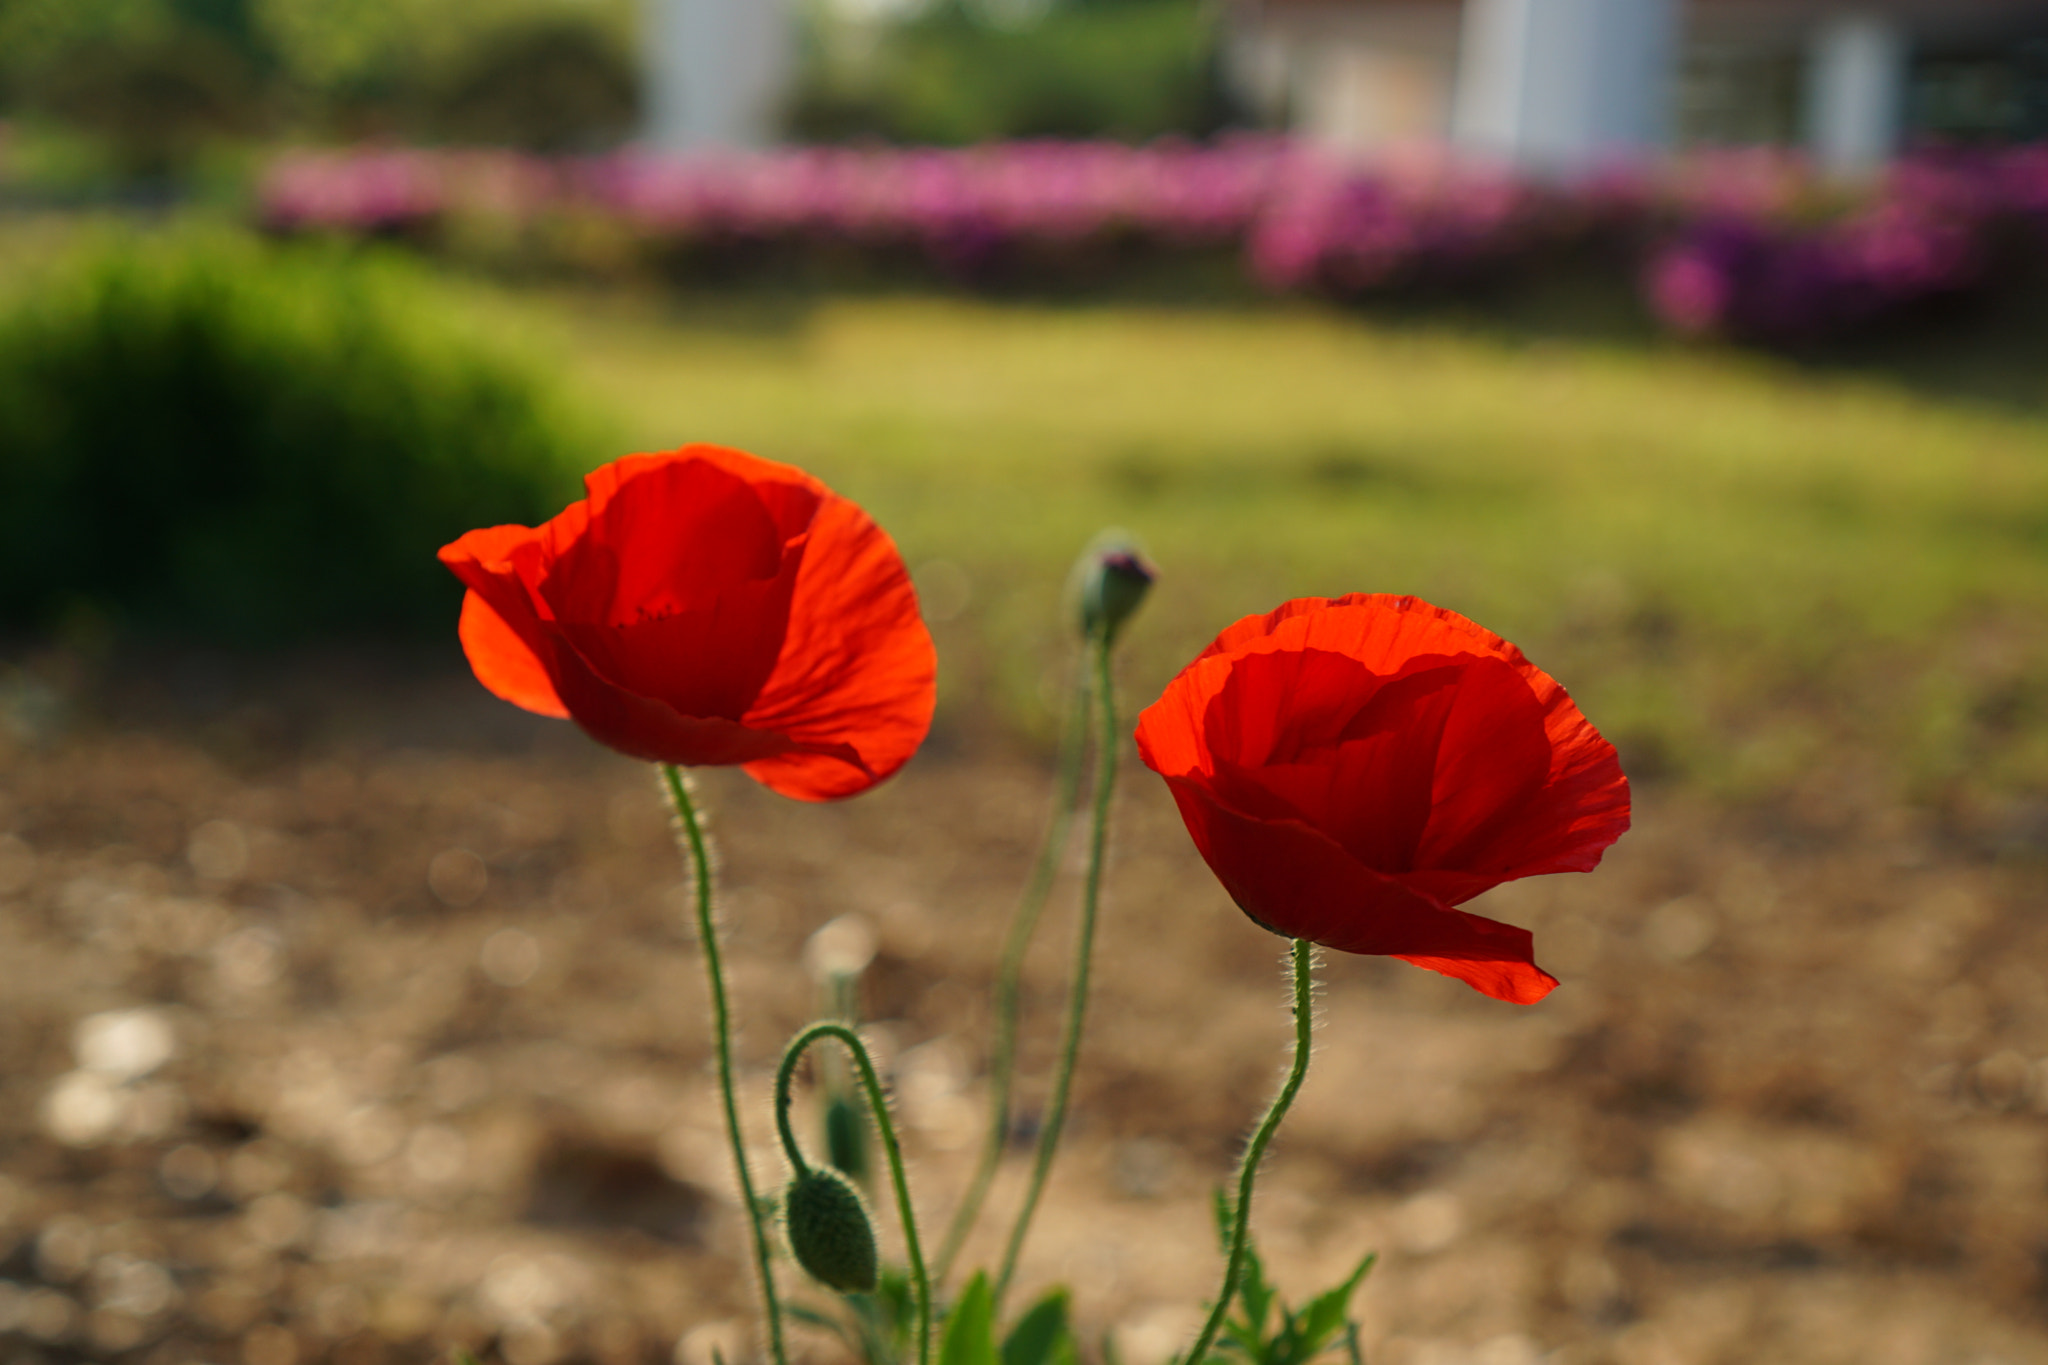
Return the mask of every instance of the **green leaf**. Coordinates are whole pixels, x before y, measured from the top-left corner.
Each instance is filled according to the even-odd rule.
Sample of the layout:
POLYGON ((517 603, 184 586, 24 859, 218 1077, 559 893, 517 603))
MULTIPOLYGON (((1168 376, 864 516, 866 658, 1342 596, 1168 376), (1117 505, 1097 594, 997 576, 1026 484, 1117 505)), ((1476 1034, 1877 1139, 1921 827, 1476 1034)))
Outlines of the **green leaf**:
POLYGON ((1002 1365, 1053 1365, 1058 1348, 1063 1343, 1072 1348, 1068 1320, 1069 1298, 1064 1286, 1050 1291, 1022 1315, 1003 1342, 1000 1353, 1002 1365))
POLYGON ((805 1304, 787 1303, 782 1307, 785 1315, 796 1322, 830 1332, 851 1350, 861 1354, 863 1343, 860 1334, 850 1331, 846 1324, 834 1316, 805 1304))
POLYGON ((1301 1359, 1307 1359, 1323 1349, 1345 1325, 1351 1297, 1358 1286, 1376 1263, 1377 1253, 1368 1253, 1345 1281, 1314 1299, 1305 1307, 1300 1316, 1301 1359))
POLYGON ((1298 1317, 1282 1300, 1279 1304, 1280 1321, 1268 1345, 1264 1358, 1270 1365, 1301 1365, 1314 1353, 1303 1348, 1298 1317))
POLYGON ((939 1365, 999 1365, 994 1337, 993 1295, 985 1272, 977 1272, 948 1316, 939 1357, 939 1365))
POLYGON ((1263 1333, 1267 1317, 1274 1298, 1273 1291, 1266 1281, 1262 1263, 1248 1234, 1244 1246, 1244 1256, 1239 1283, 1239 1297, 1244 1309, 1246 1321, 1255 1333, 1263 1333))
POLYGON ((1233 1223, 1230 1201, 1225 1189, 1219 1185, 1212 1189, 1212 1209, 1218 1237, 1219 1250, 1227 1255, 1229 1248, 1233 1223))
POLYGON ((907 1269, 888 1267, 881 1274, 877 1297, 887 1302, 898 1318, 908 1317, 916 1305, 914 1286, 907 1269))
POLYGON ((850 1342, 866 1365, 896 1365, 910 1356, 910 1338, 914 1325, 914 1302, 907 1272, 896 1267, 882 1267, 876 1290, 871 1293, 846 1295, 841 1301, 852 1313, 860 1338, 858 1344, 850 1342))
POLYGON ((908 1358, 916 1316, 914 1290, 907 1271, 899 1268, 884 1268, 868 1311, 882 1339, 888 1343, 895 1358, 908 1358))
POLYGON ((844 1301, 858 1309, 855 1323, 859 1333, 859 1343, 850 1343, 865 1365, 896 1365, 907 1357, 908 1348, 900 1333, 881 1321, 881 1313, 869 1295, 850 1295, 844 1301))
POLYGON ((1219 1344, 1219 1350, 1224 1343, 1233 1344, 1251 1361, 1262 1361, 1266 1358, 1265 1344, 1261 1334, 1240 1320, 1229 1319, 1222 1325, 1222 1340, 1219 1344))

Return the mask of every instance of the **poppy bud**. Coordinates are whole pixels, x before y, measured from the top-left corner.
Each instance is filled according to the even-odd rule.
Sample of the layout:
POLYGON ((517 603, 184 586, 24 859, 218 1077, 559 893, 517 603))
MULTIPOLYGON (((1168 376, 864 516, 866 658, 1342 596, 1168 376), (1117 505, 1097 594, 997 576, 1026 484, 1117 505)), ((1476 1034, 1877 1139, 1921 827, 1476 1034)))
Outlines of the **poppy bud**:
POLYGON ((843 1177, 825 1168, 812 1168, 799 1173, 789 1184, 784 1203, 785 1222, 790 1246, 799 1264, 819 1281, 840 1292, 871 1292, 878 1283, 878 1259, 873 1229, 858 1193, 843 1177))
POLYGON ((864 1114, 852 1096, 837 1093, 828 1100, 824 1113, 824 1126, 828 1158, 832 1166, 857 1182, 864 1182, 868 1174, 868 1138, 864 1114))
POLYGON ((1080 622, 1084 636, 1092 639, 1100 631, 1111 642, 1143 601, 1157 574, 1133 542, 1121 532, 1104 532, 1084 554, 1076 569, 1080 622))

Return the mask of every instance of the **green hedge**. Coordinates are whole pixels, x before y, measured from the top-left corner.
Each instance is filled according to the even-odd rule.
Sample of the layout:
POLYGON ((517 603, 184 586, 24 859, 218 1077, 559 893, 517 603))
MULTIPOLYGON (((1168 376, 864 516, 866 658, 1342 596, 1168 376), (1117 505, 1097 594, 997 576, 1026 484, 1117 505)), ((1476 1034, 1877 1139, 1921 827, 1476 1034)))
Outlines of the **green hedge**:
POLYGON ((156 239, 125 235, 100 241, 26 292, 0 320, 0 629, 38 631, 82 610, 127 626, 244 640, 283 640, 331 630, 401 631, 449 626, 459 590, 433 557, 436 547, 471 526, 546 517, 574 493, 573 473, 605 450, 535 363, 453 320, 462 310, 445 287, 401 263, 305 248, 286 250, 224 233, 178 232, 156 239))

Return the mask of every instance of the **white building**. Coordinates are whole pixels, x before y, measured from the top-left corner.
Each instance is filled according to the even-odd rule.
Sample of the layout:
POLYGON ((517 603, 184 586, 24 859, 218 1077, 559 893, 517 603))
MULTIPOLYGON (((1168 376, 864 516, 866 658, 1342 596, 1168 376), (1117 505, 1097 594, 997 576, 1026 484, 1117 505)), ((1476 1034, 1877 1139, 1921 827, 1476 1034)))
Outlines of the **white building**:
POLYGON ((1234 78, 1246 97, 1316 141, 1343 151, 1367 152, 1411 141, 1443 141, 1544 173, 1568 173, 1676 143, 1800 142, 1838 176, 1864 174, 1896 150, 1909 127, 1967 133, 2020 123, 2039 133, 2040 109, 2022 107, 2048 89, 2048 0, 1288 0, 1237 0, 1229 55, 1234 78))
POLYGON ((642 0, 642 48, 647 72, 648 108, 644 142, 662 151, 682 151, 706 147, 758 147, 777 135, 785 97, 795 66, 795 35, 790 0, 642 0))

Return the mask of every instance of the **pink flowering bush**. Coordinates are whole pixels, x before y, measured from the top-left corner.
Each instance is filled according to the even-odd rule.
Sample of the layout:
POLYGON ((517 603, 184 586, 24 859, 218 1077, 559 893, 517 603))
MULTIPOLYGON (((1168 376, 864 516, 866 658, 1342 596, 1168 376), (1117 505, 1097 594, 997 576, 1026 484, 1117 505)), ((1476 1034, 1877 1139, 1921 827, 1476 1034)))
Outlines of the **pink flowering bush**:
POLYGON ((1631 272, 1647 312, 1674 333, 1777 345, 1824 340, 1990 282, 2008 251, 2048 236, 2048 147, 1911 155, 1865 192, 1831 190, 1796 155, 1771 150, 1710 153, 1604 174, 1570 185, 1542 184, 1438 154, 1410 154, 1356 166, 1272 137, 1239 137, 1207 145, 1016 142, 961 149, 823 147, 675 158, 629 153, 590 159, 547 159, 506 152, 389 150, 293 153, 274 164, 260 189, 261 217, 271 230, 341 232, 441 242, 484 234, 545 256, 564 237, 610 242, 605 259, 646 259, 717 274, 822 261, 885 269, 905 265, 960 283, 1048 283, 1101 277, 1105 267, 1236 254, 1247 277, 1269 290, 1353 301, 1397 291, 1463 289, 1518 280, 1575 252, 1604 268, 1631 272))

